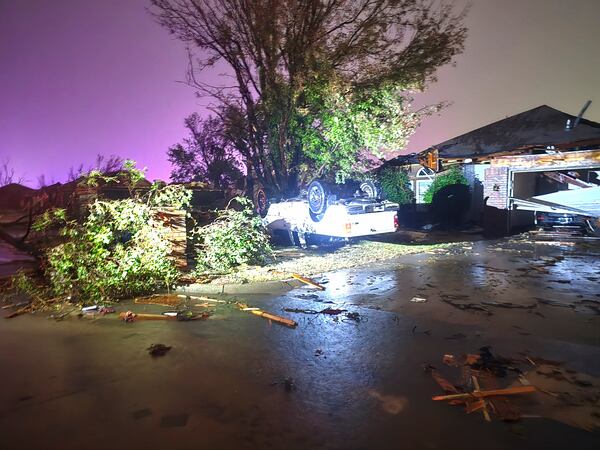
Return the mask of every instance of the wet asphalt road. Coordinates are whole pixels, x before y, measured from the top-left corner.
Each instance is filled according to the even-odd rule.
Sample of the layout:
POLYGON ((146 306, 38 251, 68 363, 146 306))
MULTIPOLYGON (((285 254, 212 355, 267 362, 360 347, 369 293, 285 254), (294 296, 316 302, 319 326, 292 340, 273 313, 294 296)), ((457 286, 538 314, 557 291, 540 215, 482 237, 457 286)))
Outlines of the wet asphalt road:
MULTIPOLYGON (((422 369, 424 362, 440 366, 443 353, 472 353, 485 344, 504 355, 528 354, 563 361, 572 369, 600 376, 600 324, 595 302, 600 301, 600 245, 538 245, 528 242, 505 240, 469 243, 449 251, 403 257, 397 261, 360 270, 347 270, 323 275, 324 293, 305 287, 277 297, 240 297, 244 302, 297 320, 298 328, 289 329, 228 306, 216 307, 210 320, 194 322, 141 322, 125 325, 114 318, 55 321, 33 316, 0 321, 0 449, 167 449, 477 449, 598 448, 600 436, 545 419, 525 419, 515 424, 483 421, 480 415, 466 415, 461 409, 429 400, 441 390, 422 369), (358 313, 359 322, 341 314, 337 316, 284 312, 284 307, 320 311, 328 306, 358 313), (484 305, 484 310, 460 309, 459 304, 505 302, 536 306, 520 309, 484 305), (151 358, 146 350, 152 343, 163 343, 174 348, 163 358, 151 358), (415 296, 428 299, 422 303, 409 302, 415 296)), ((141 312, 165 310, 157 306, 121 305, 141 312)))

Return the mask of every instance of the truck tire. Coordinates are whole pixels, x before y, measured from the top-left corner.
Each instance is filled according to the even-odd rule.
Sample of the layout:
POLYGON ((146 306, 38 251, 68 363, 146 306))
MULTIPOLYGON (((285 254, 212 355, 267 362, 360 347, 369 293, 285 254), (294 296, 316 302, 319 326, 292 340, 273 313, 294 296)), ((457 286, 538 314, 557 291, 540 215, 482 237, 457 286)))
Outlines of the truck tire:
POLYGON ((368 180, 364 181, 360 184, 360 190, 365 194, 367 198, 371 199, 375 199, 380 197, 380 190, 373 180, 368 180))
POLYGON ((309 185, 307 191, 307 195, 309 210, 313 215, 318 216, 324 214, 328 206, 327 201, 328 196, 329 192, 325 184, 321 181, 317 180, 313 180, 309 185))
POLYGON ((253 203, 255 207, 256 212, 258 213, 260 217, 265 217, 268 211, 269 207, 269 202, 268 197, 265 190, 262 186, 258 186, 254 191, 253 198, 253 203))

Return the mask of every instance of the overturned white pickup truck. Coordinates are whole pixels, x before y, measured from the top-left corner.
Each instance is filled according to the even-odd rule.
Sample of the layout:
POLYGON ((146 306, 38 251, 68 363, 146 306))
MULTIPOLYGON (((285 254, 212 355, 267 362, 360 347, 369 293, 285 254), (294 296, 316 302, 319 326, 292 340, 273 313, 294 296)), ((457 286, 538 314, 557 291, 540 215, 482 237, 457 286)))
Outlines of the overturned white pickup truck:
POLYGON ((287 232, 292 242, 304 246, 308 236, 344 239, 394 232, 398 229, 398 204, 385 200, 380 200, 378 191, 373 183, 365 182, 360 185, 360 189, 352 197, 339 199, 328 191, 327 186, 322 182, 314 181, 309 185, 305 194, 299 197, 275 203, 269 205, 267 212, 263 219, 263 223, 271 233, 282 232, 287 232))

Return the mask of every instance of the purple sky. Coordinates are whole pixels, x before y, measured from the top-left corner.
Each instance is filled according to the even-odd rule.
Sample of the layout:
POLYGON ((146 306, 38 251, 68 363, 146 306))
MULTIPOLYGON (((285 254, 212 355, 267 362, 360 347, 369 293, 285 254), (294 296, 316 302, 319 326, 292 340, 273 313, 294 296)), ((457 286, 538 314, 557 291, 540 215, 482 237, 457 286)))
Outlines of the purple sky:
MULTIPOLYGON (((168 178, 170 170, 166 157, 166 149, 186 136, 182 124, 184 117, 194 111, 202 113, 208 100, 196 99, 192 89, 178 82, 185 77, 186 58, 183 45, 155 23, 146 10, 148 0, 0 0, 0 162, 8 157, 13 167, 34 186, 39 173, 63 182, 69 166, 92 163, 96 154, 115 154, 134 159, 149 168, 149 178, 168 178)), ((599 0, 475 0, 467 21, 470 31, 465 53, 457 59, 457 66, 441 69, 438 82, 416 99, 418 104, 447 100, 454 103, 439 116, 428 119, 413 137, 409 150, 419 150, 493 121, 545 103, 576 115, 587 98, 594 101, 585 116, 600 122, 600 29, 597 25, 600 9, 599 0)))

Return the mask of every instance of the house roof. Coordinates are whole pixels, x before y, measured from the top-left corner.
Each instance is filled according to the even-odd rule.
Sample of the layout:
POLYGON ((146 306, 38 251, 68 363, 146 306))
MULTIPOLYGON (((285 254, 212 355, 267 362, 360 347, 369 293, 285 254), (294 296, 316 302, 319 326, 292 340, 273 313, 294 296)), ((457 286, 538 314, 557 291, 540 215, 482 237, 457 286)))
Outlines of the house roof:
POLYGON ((22 193, 28 193, 33 191, 35 190, 31 188, 17 183, 10 183, 8 184, 0 187, 0 192, 9 192, 12 194, 24 192, 22 193))
POLYGON ((579 143, 583 146, 592 143, 600 143, 600 124, 586 119, 581 119, 576 128, 566 129, 567 120, 573 125, 577 117, 546 105, 542 105, 527 111, 505 118, 433 146, 429 150, 438 150, 439 158, 459 158, 483 156, 501 152, 513 151, 523 148, 554 146, 567 146, 579 143))
POLYGON ((33 193, 35 190, 26 186, 16 183, 11 183, 4 186, 0 187, 0 207, 7 208, 18 207, 19 203, 33 193))

